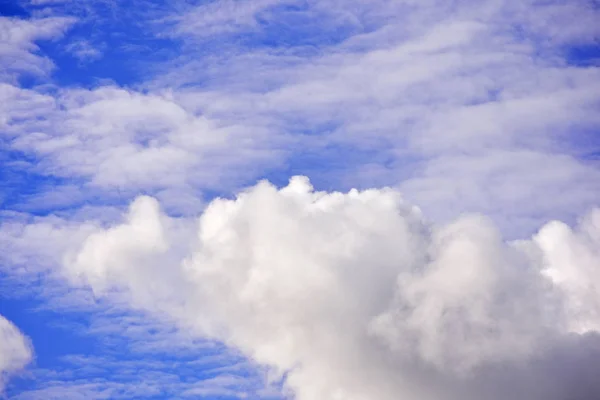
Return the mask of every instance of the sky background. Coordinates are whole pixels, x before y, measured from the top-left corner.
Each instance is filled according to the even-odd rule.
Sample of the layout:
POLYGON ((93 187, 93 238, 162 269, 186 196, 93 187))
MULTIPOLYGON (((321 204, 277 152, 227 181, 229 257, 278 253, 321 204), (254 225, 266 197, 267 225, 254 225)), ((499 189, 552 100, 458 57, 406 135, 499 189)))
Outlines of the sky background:
POLYGON ((589 399, 600 390, 589 374, 598 364, 585 355, 600 355, 600 151, 600 5, 595 1, 281 0, 226 1, 0 0, 0 393, 11 399, 170 399, 174 398, 340 400, 438 399, 589 399))

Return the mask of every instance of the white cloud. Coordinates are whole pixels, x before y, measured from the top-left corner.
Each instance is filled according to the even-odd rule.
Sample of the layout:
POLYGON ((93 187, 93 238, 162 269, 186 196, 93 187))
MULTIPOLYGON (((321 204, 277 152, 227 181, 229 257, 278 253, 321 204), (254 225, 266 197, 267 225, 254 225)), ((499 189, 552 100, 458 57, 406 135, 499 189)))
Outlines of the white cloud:
POLYGON ((237 32, 254 28, 258 25, 257 19, 257 15, 274 6, 285 4, 287 1, 274 0, 238 1, 234 0, 218 0, 191 7, 183 13, 178 16, 173 18, 176 22, 176 30, 170 34, 180 35, 183 37, 208 37, 220 34, 237 32))
POLYGON ((318 2, 292 12, 276 14, 300 37, 306 32, 293 23, 292 13, 307 13, 323 27, 340 22, 334 16, 353 15, 362 28, 350 32, 343 41, 308 48, 302 44, 273 49, 238 48, 201 58, 189 49, 148 87, 186 87, 173 93, 182 104, 211 118, 264 128, 267 147, 275 137, 290 149, 288 159, 324 187, 384 185, 400 186, 403 192, 437 220, 448 220, 463 212, 482 212, 492 216, 509 235, 532 231, 548 218, 564 218, 571 221, 577 211, 593 206, 600 193, 597 179, 585 179, 599 174, 595 165, 579 157, 580 135, 600 127, 597 109, 599 72, 597 66, 580 67, 567 62, 569 46, 593 44, 598 36, 597 24, 573 22, 597 17, 598 10, 591 10, 587 2, 518 3, 500 1, 443 3, 439 2, 396 2, 386 5, 376 2, 318 2), (532 212, 533 205, 527 193, 534 193, 543 205, 532 212), (305 163, 298 154, 310 153, 311 159, 305 163), (500 180, 499 186, 489 186, 486 182, 500 180))
POLYGON ((30 274, 35 275, 42 272, 52 271, 61 260, 60 254, 68 250, 69 244, 79 242, 97 228, 96 222, 67 221, 56 216, 40 217, 32 217, 26 214, 14 214, 7 212, 2 214, 2 224, 0 224, 0 247, 8 250, 0 253, 0 263, 2 267, 2 271, 9 272, 9 276, 21 274, 30 274))
POLYGON ((600 332, 600 268, 600 209, 595 209, 581 224, 580 229, 574 231, 564 223, 554 222, 545 226, 535 238, 535 242, 541 247, 546 268, 544 272, 557 284, 566 295, 568 310, 573 317, 571 321, 571 329, 579 332, 594 331, 600 332))
MULTIPOLYGON (((162 27, 191 45, 182 47, 181 57, 157 68, 160 73, 141 90, 105 86, 92 90, 63 90, 53 94, 7 86, 2 119, 12 149, 44 161, 23 167, 38 174, 78 180, 86 193, 129 199, 141 191, 159 196, 170 211, 189 214, 199 210, 205 190, 229 192, 282 166, 301 165, 295 171, 313 176, 319 187, 397 186, 435 220, 446 221, 465 211, 488 213, 510 236, 533 230, 550 217, 571 220, 578 210, 590 208, 600 194, 599 179, 581 179, 598 175, 596 166, 574 155, 580 133, 598 128, 598 68, 569 65, 566 61, 565 45, 593 43, 598 33, 594 23, 572 23, 595 17, 586 2, 520 2, 490 1, 474 4, 464 1, 442 4, 438 2, 311 2, 283 7, 272 2, 241 2, 217 1, 190 8, 177 9, 180 33, 162 19, 154 20, 153 30, 162 27), (339 42, 307 46, 301 43, 273 49, 229 43, 221 34, 252 28, 259 13, 267 24, 276 20, 301 38, 303 25, 293 23, 299 15, 318 26, 337 27, 351 20, 354 27, 339 42), (197 35, 223 43, 227 50, 198 54, 197 35), (541 209, 531 213, 530 192, 544 200, 541 209), (501 184, 488 188, 487 182, 497 180, 501 184), (311 162, 301 160, 309 153, 311 162)), ((82 202, 83 195, 71 197, 82 202)))
POLYGON ((65 49, 80 61, 84 63, 93 61, 98 59, 103 56, 103 52, 98 46, 94 46, 90 41, 84 39, 80 39, 70 43, 65 49))
POLYGON ((10 376, 24 368, 32 359, 33 351, 29 339, 24 336, 15 325, 0 315, 0 395, 1 395, 10 376))
POLYGON ((598 209, 573 229, 552 221, 532 239, 506 243, 492 221, 478 215, 466 216, 444 225, 431 225, 392 188, 342 193, 313 192, 307 178, 297 177, 280 191, 264 181, 232 200, 218 199, 211 202, 200 218, 198 238, 187 237, 187 222, 163 216, 156 201, 145 196, 134 201, 124 224, 94 233, 66 258, 66 271, 91 285, 100 294, 120 293, 129 296, 133 305, 172 318, 198 335, 210 335, 241 350, 246 356, 287 375, 287 387, 301 400, 332 398, 347 400, 396 399, 403 396, 434 399, 524 398, 533 399, 561 399, 597 393, 600 387, 584 375, 570 374, 560 369, 561 363, 569 363, 576 372, 599 366, 584 359, 583 354, 599 352, 600 292, 593 282, 600 263, 598 209))
POLYGON ((0 82, 14 82, 17 76, 24 73, 42 76, 48 73, 53 67, 52 61, 45 57, 35 54, 38 49, 35 42, 39 40, 46 40, 60 37, 73 22, 72 18, 43 18, 32 20, 23 20, 16 18, 0 17, 0 40, 2 44, 0 48, 0 82))
MULTIPOLYGON (((480 212, 493 218, 501 228, 503 233, 513 238, 521 236, 526 232, 533 232, 550 214, 573 222, 582 211, 596 204, 600 190, 600 172, 594 166, 566 155, 529 150, 490 150, 480 154, 451 154, 432 159, 421 171, 402 182, 401 189, 435 221, 447 221, 464 212, 480 212)), ((368 182, 374 174, 365 173, 362 182, 368 182)), ((401 170, 402 164, 392 170, 401 170)), ((385 174, 394 173, 386 170, 385 174)))
POLYGON ((141 190, 160 191, 178 211, 198 207, 197 189, 223 188, 225 180, 232 186, 259 172, 267 163, 279 158, 276 139, 267 147, 267 133, 264 126, 250 124, 242 125, 234 121, 208 117, 180 103, 169 93, 153 93, 147 94, 115 87, 103 87, 93 90, 76 89, 63 91, 53 96, 4 84, 0 91, 0 95, 7 100, 0 109, 3 114, 3 132, 11 143, 11 150, 46 160, 33 165, 26 165, 21 168, 45 176, 83 180, 90 190, 108 191, 108 196, 122 195, 126 197, 141 190))

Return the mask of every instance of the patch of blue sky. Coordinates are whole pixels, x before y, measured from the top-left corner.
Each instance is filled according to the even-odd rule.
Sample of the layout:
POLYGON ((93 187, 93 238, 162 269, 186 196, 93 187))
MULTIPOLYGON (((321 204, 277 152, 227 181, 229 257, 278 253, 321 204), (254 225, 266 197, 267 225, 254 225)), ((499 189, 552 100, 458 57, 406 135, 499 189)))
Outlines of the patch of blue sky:
POLYGON ((24 7, 16 1, 3 0, 0 4, 0 16, 13 17, 26 18, 30 16, 30 14, 25 7, 24 7))
POLYGON ((109 192, 87 184, 86 180, 72 177, 62 177, 39 171, 36 167, 40 160, 34 156, 29 156, 19 152, 6 150, 0 152, 0 213, 4 214, 6 219, 7 212, 25 213, 31 216, 46 216, 51 215, 64 216, 71 215, 82 208, 98 206, 107 207, 121 207, 126 205, 134 195, 117 189, 109 192))
POLYGON ((242 357, 219 343, 206 340, 192 340, 177 335, 175 331, 165 331, 163 326, 147 316, 110 308, 79 311, 68 309, 75 304, 62 304, 62 309, 50 309, 44 299, 32 299, 28 297, 0 299, 0 313, 11 320, 26 332, 35 345, 36 357, 35 366, 11 381, 7 389, 8 398, 29 399, 43 398, 51 393, 58 398, 62 395, 68 398, 87 395, 93 398, 108 393, 110 398, 130 398, 167 399, 184 396, 186 392, 198 391, 192 398, 238 399, 241 393, 259 392, 263 387, 261 372, 242 357))
MULTIPOLYGON (((0 185, 2 189, 1 198, 2 210, 25 211, 31 212, 35 215, 44 215, 45 212, 53 212, 61 209, 60 201, 41 204, 39 209, 27 207, 31 200, 40 195, 47 194, 61 186, 67 184, 71 185, 75 183, 72 178, 59 178, 52 176, 41 175, 29 169, 20 163, 26 159, 23 154, 18 153, 6 152, 0 155, 0 185), (15 162, 19 161, 19 165, 14 165, 11 161, 15 162)), ((73 199, 72 195, 68 202, 72 204, 73 199)))
POLYGON ((566 58, 569 64, 572 65, 586 67, 591 67, 600 65, 600 46, 597 42, 593 44, 584 44, 576 46, 570 46, 566 51, 566 58))
MULTIPOLYGON (((161 21, 161 16, 172 12, 175 7, 166 2, 145 2, 138 7, 132 8, 125 2, 83 2, 79 4, 55 4, 50 9, 54 14, 71 16, 79 18, 61 39, 39 42, 40 53, 50 58, 57 65, 52 74, 53 84, 63 87, 75 86, 91 88, 112 83, 123 87, 134 87, 162 70, 160 65, 176 59, 187 52, 200 59, 222 54, 224 49, 230 49, 237 53, 258 50, 292 50, 305 56, 309 51, 319 55, 320 49, 340 43, 354 34, 362 32, 363 28, 357 25, 356 21, 346 20, 331 22, 326 16, 316 17, 301 3, 269 7, 256 14, 257 25, 245 30, 207 38, 197 43, 185 46, 185 53, 181 37, 173 36, 174 25, 166 21, 161 21)), ((7 7, 6 13, 28 18, 37 13, 42 6, 28 5, 24 7, 7 7)), ((34 76, 24 74, 21 78, 21 86, 30 88, 45 81, 34 76)), ((203 83, 196 80, 195 86, 203 83)))
POLYGON ((144 81, 152 69, 147 66, 157 63, 163 62, 174 57, 179 51, 178 41, 157 36, 152 28, 152 24, 137 13, 150 14, 152 10, 142 7, 133 11, 125 4, 108 2, 104 3, 82 2, 82 4, 57 5, 54 13, 78 18, 62 38, 51 41, 44 41, 39 44, 40 52, 48 56, 57 65, 52 74, 53 84, 63 87, 77 87, 92 88, 112 83, 119 86, 132 87, 144 81))
POLYGON ((72 327, 78 327, 77 323, 83 324, 86 319, 85 314, 60 314, 47 310, 38 310, 42 300, 30 298, 31 292, 26 298, 22 292, 20 298, 8 298, 3 295, 0 304, 0 313, 10 319, 28 334, 35 346, 37 359, 36 360, 36 368, 51 368, 56 361, 65 354, 74 353, 92 354, 95 350, 94 339, 77 333, 72 327))

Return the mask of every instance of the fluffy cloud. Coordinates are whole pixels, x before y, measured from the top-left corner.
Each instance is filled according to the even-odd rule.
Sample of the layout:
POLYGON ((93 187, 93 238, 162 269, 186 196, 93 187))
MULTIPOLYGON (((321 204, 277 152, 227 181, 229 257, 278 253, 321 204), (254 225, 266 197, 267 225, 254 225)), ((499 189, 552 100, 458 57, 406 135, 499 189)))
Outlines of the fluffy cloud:
POLYGON ((28 339, 20 332, 18 328, 4 317, 0 315, 0 395, 4 389, 7 380, 9 376, 25 367, 32 360, 32 349, 28 339))
POLYGON ((344 193, 314 192, 307 178, 295 177, 281 190, 264 181, 231 199, 214 199, 200 217, 197 237, 189 236, 190 221, 170 218, 161 212, 157 201, 146 196, 136 199, 122 225, 97 230, 64 258, 67 273, 90 284, 98 293, 127 295, 134 306, 168 316, 199 335, 209 335, 237 348, 256 361, 271 367, 276 376, 287 372, 286 387, 300 400, 332 399, 351 400, 412 398, 439 399, 521 398, 540 399, 588 398, 600 388, 588 371, 600 367, 589 354, 600 355, 600 292, 596 284, 600 257, 600 211, 594 210, 574 228, 552 221, 530 239, 507 242, 489 219, 478 215, 463 216, 445 225, 430 224, 393 189, 374 189, 344 193))

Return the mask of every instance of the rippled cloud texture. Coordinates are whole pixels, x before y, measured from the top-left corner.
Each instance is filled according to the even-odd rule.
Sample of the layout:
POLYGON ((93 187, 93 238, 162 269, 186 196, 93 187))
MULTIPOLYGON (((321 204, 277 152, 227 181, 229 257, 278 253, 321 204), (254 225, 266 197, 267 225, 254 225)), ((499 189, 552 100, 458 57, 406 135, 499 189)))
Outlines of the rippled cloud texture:
POLYGON ((237 398, 317 400, 470 399, 587 400, 600 396, 595 371, 600 370, 600 72, 600 9, 595 1, 336 1, 258 0, 168 1, 57 1, 25 0, 0 8, 0 314, 0 390, 15 399, 237 398))

